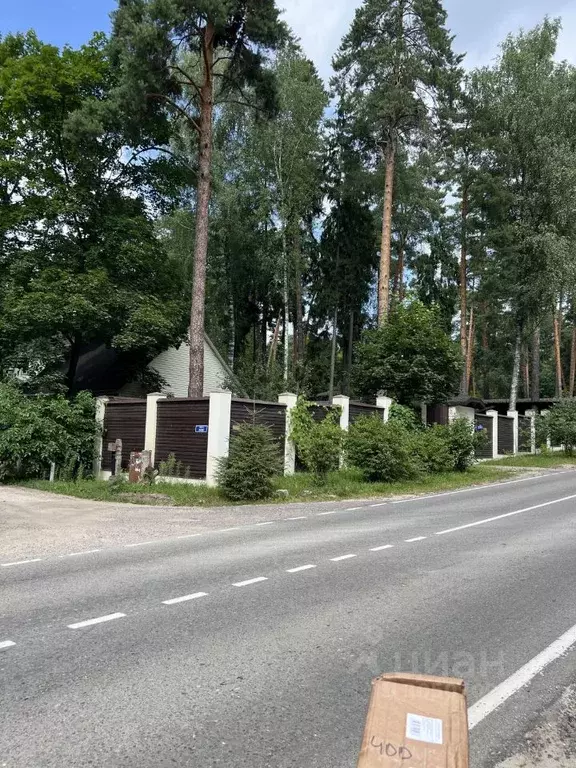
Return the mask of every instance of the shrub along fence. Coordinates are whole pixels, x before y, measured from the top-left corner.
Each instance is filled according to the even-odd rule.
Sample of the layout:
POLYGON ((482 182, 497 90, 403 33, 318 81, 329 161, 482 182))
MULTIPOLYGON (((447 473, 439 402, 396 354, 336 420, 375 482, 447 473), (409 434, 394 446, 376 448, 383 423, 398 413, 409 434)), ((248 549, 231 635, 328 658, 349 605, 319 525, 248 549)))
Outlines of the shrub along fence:
MULTIPOLYGON (((290 437, 290 411, 296 406, 297 396, 289 393, 280 396, 277 403, 234 398, 229 392, 216 392, 205 398, 170 398, 160 394, 151 394, 144 400, 98 398, 97 419, 103 428, 102 437, 97 448, 98 457, 95 469, 97 477, 106 478, 112 474, 114 465, 114 453, 108 450, 108 443, 122 439, 122 470, 127 469, 131 452, 150 452, 151 464, 173 478, 194 481, 206 480, 210 485, 215 485, 219 459, 228 455, 230 438, 241 424, 252 423, 268 426, 280 444, 283 457, 285 474, 293 474, 296 467, 295 449, 290 437)), ((362 415, 378 414, 386 421, 391 403, 390 398, 379 398, 377 405, 350 402, 348 397, 339 396, 331 403, 314 403, 312 415, 320 422, 332 408, 339 408, 341 429, 347 430, 349 424, 362 415)))

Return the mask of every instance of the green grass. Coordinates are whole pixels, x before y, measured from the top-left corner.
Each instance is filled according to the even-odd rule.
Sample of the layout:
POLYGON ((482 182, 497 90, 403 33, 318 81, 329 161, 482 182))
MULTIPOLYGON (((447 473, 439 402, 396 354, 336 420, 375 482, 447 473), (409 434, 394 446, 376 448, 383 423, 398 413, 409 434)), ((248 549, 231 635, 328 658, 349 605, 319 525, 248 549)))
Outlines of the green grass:
MULTIPOLYGON (((293 476, 277 478, 275 488, 288 490, 289 496, 276 496, 264 503, 278 503, 340 499, 355 499, 438 492, 500 481, 514 473, 494 469, 482 464, 471 469, 465 473, 451 473, 426 476, 418 480, 399 483, 368 483, 355 471, 347 470, 330 474, 325 485, 319 487, 308 474, 300 473, 293 476)), ((77 482, 58 481, 54 483, 39 480, 22 483, 26 487, 87 499, 115 502, 154 503, 150 496, 158 496, 156 503, 162 505, 166 503, 164 496, 169 496, 176 506, 216 506, 233 504, 221 496, 218 489, 200 485, 159 483, 152 487, 126 484, 122 486, 120 494, 105 481, 84 480, 77 482)))
POLYGON ((570 456, 562 452, 549 452, 538 454, 522 454, 494 460, 485 463, 485 466, 493 465, 496 466, 547 468, 552 468, 567 464, 576 464, 576 456, 570 456))

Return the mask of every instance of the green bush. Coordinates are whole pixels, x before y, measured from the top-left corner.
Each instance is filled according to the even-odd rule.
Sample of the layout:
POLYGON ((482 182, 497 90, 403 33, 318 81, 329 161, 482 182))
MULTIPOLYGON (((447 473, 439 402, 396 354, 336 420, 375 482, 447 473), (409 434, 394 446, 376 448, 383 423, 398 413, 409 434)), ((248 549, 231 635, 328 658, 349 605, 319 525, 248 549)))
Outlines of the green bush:
POLYGON ((310 411, 312 404, 303 399, 299 399, 297 405, 291 412, 291 438, 295 444, 300 458, 306 468, 314 477, 317 483, 324 483, 328 473, 339 468, 340 458, 342 449, 344 434, 339 424, 339 413, 338 409, 327 410, 325 418, 319 422, 315 421, 310 411))
POLYGON ((475 449, 480 442, 484 440, 484 436, 475 431, 474 424, 467 419, 461 418, 455 420, 445 428, 447 431, 449 449, 453 459, 455 471, 465 472, 474 462, 474 453, 475 449))
POLYGON ((96 428, 94 399, 88 392, 82 392, 71 401, 62 396, 26 396, 18 387, 11 384, 0 384, 0 480, 41 477, 49 474, 50 464, 54 461, 60 473, 73 480, 81 466, 83 477, 87 476, 93 465, 96 428))
POLYGON ((410 431, 420 430, 423 426, 420 417, 418 416, 413 408, 395 403, 393 403, 390 408, 389 417, 389 422, 398 423, 410 431))
POLYGON ((423 470, 429 473, 444 473, 453 471, 455 467, 455 458, 452 449, 451 432, 449 426, 435 425, 419 431, 413 435, 412 440, 414 455, 418 460, 423 470))
POLYGON ((362 472, 366 480, 371 481, 392 482, 416 477, 420 471, 419 463, 414 454, 412 436, 406 428, 397 422, 385 423, 377 416, 359 418, 350 427, 346 441, 346 454, 348 463, 362 472))
POLYGON ((220 460, 217 479, 220 490, 229 499, 235 501, 257 501, 271 496, 273 491, 273 478, 282 472, 282 462, 278 445, 268 427, 255 424, 241 424, 231 437, 228 457, 220 460))
POLYGON ((545 426, 546 432, 546 437, 549 437, 553 446, 558 446, 563 445, 567 454, 572 456, 576 445, 576 399, 568 399, 555 403, 546 416, 542 417, 542 421, 545 426))

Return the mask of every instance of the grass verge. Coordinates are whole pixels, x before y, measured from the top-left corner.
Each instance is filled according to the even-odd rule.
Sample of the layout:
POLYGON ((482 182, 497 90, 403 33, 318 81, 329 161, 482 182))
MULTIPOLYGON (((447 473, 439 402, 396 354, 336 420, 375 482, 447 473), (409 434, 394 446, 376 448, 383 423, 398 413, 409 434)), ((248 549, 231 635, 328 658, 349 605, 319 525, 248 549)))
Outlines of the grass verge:
POLYGON ((559 467, 565 465, 576 465, 576 456, 570 456, 563 452, 549 452, 551 453, 534 454, 522 454, 489 461, 484 464, 486 466, 501 466, 535 468, 550 468, 559 467))
MULTIPOLYGON (((318 486, 309 474, 299 473, 291 477, 281 477, 276 480, 276 490, 286 489, 288 495, 278 495, 264 503, 279 503, 344 499, 358 499, 439 492, 501 481, 515 473, 495 469, 483 464, 472 468, 465 473, 453 473, 428 475, 418 480, 395 483, 369 483, 363 480, 360 474, 352 470, 346 470, 330 474, 325 485, 318 486)), ((177 506, 220 506, 233 504, 221 495, 218 489, 200 485, 158 483, 154 487, 124 484, 119 492, 105 481, 84 480, 77 482, 58 481, 53 483, 38 480, 22 483, 26 487, 87 499, 115 502, 130 502, 138 504, 153 504, 164 505, 168 502, 177 506)))

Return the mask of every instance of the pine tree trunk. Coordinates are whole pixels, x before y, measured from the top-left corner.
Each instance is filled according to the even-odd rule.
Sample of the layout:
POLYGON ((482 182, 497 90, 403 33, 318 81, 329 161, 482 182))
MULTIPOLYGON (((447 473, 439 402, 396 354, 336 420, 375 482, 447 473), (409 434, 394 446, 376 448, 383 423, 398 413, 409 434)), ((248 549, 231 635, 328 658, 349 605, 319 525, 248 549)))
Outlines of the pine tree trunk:
POLYGON ((467 344, 466 364, 465 368, 466 382, 466 396, 469 392, 472 373, 474 350, 474 340, 475 326, 474 309, 472 306, 470 313, 469 330, 467 344))
POLYGON ((385 153, 385 186, 381 242, 380 265, 378 289, 378 324, 381 328, 386 322, 389 310, 391 243, 392 209, 394 185, 395 159, 395 147, 393 141, 389 140, 385 153))
POLYGON ((235 324, 235 320, 234 303, 232 294, 230 291, 229 300, 229 327, 228 334, 229 332, 228 352, 227 354, 228 358, 228 364, 231 369, 233 369, 235 360, 235 351, 236 339, 235 335, 236 331, 235 324))
MULTIPOLYGON (((489 399, 490 394, 489 368, 487 363, 489 348, 488 330, 487 321, 484 316, 482 332, 482 348, 483 354, 482 377, 482 394, 484 399, 489 399)), ((483 311, 485 316, 486 309, 484 305, 483 311)))
POLYGON ((540 398, 540 339, 541 333, 539 325, 534 331, 532 343, 532 349, 531 394, 530 396, 533 401, 538 401, 540 398))
POLYGON ((574 394, 576 375, 576 325, 574 325, 572 331, 571 349, 570 366, 569 396, 574 398, 574 394))
POLYGON ((190 321, 190 349, 188 397, 202 397, 204 388, 204 333, 205 309, 206 268, 208 245, 209 223, 209 208, 211 193, 211 181, 213 126, 213 82, 212 71, 214 55, 214 26, 210 21, 206 26, 202 43, 203 49, 203 70, 204 80, 200 92, 199 141, 199 156, 194 264, 191 316, 190 321))
POLYGON ((555 362, 556 384, 556 395, 558 398, 562 396, 563 384, 560 338, 560 324, 558 315, 560 310, 555 314, 553 323, 554 331, 554 342, 555 362))
POLYGON ((279 316, 277 320, 270 348, 268 360, 268 365, 267 367, 269 371, 271 367, 276 360, 278 343, 281 324, 281 316, 279 316))
POLYGON ((460 392, 461 396, 467 396, 469 389, 469 376, 468 371, 469 367, 467 343, 467 240, 466 233, 468 210, 468 192, 465 186, 462 193, 461 216, 461 246, 459 276, 460 310, 460 340, 462 359, 466 361, 461 382, 460 392))
POLYGON ((509 411, 516 411, 517 402, 520 373, 521 339, 521 333, 518 331, 515 344, 512 376, 511 385, 510 396, 509 411))
POLYGON ((404 240, 401 236, 398 249, 398 259, 395 272, 393 287, 393 293, 399 303, 403 302, 404 280, 404 240))

